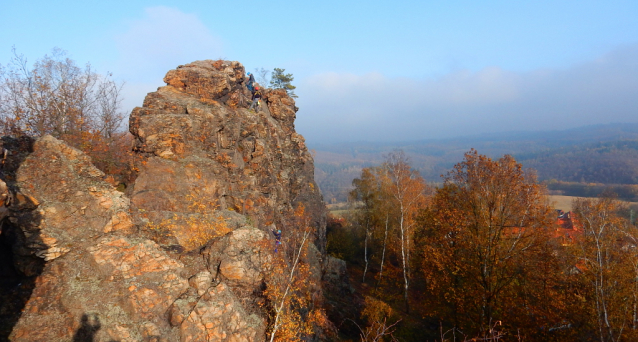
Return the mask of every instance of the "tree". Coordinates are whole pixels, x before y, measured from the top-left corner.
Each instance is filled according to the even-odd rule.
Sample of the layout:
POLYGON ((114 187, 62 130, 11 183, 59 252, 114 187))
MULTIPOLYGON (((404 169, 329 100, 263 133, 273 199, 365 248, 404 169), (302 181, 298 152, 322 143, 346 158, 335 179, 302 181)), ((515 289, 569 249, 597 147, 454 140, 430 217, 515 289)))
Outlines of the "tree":
POLYGON ((271 75, 270 85, 275 89, 285 89, 289 96, 295 98, 297 97, 294 92, 294 89, 296 89, 296 86, 294 86, 290 83, 295 79, 291 73, 285 74, 285 69, 278 68, 274 68, 274 69, 271 75))
POLYGON ((364 168, 361 173, 361 177, 357 178, 352 181, 354 188, 350 193, 350 199, 354 202, 361 202, 362 204, 354 213, 354 221, 364 229, 364 269, 362 278, 362 282, 365 283, 365 279, 369 264, 369 244, 374 230, 375 222, 375 214, 378 214, 379 205, 378 200, 380 196, 380 192, 379 185, 375 176, 373 169, 369 168, 364 168))
POLYGON ((356 325, 360 333, 359 337, 361 342, 365 342, 398 341, 393 335, 396 327, 401 321, 389 305, 372 297, 366 296, 365 299, 365 306, 361 314, 363 320, 366 321, 366 325, 362 327, 354 321, 350 320, 352 322, 356 325))
POLYGON ((270 82, 270 78, 268 75, 268 71, 262 67, 263 68, 255 68, 255 73, 256 81, 261 85, 266 86, 271 83, 270 82))
MULTIPOLYGON (((401 273, 402 293, 407 312, 409 309, 409 297, 414 229, 418 213, 425 205, 428 188, 418 172, 411 169, 407 156, 401 151, 396 151, 386 156, 386 160, 381 166, 363 169, 360 177, 353 181, 354 188, 350 194, 351 198, 362 203, 354 213, 355 220, 364 230, 364 281, 370 259, 369 246, 374 244, 375 240, 382 248, 379 273, 377 274, 378 286, 382 279, 387 256, 396 258, 400 264, 400 270, 389 269, 401 273)), ((393 278, 388 280, 399 280, 393 278)))
POLYGON ((578 222, 582 227, 583 235, 577 244, 578 270, 587 294, 588 309, 591 313, 594 328, 601 342, 612 341, 620 341, 622 336, 635 340, 638 320, 638 261, 636 249, 638 245, 638 235, 635 227, 630 225, 628 221, 618 214, 625 207, 611 195, 607 194, 599 199, 578 199, 573 202, 578 222))
POLYGON ((115 83, 110 73, 103 75, 96 73, 89 64, 79 67, 63 50, 53 49, 52 54, 39 58, 30 69, 25 57, 17 53, 14 48, 12 60, 4 67, 0 66, 0 134, 9 135, 27 135, 35 137, 50 134, 89 154, 98 168, 110 175, 118 173, 125 177, 128 172, 130 155, 124 152, 130 150, 130 136, 121 129, 125 114, 120 110, 122 84, 115 83))
POLYGON ((273 267, 266 277, 266 286, 265 294, 268 300, 270 314, 269 341, 283 341, 300 340, 305 337, 312 335, 316 326, 325 326, 327 321, 323 312, 320 308, 314 306, 314 301, 312 297, 313 289, 318 284, 314 284, 308 259, 309 257, 311 240, 315 233, 309 217, 305 212, 304 206, 300 204, 294 212, 294 222, 290 229, 286 230, 286 235, 280 249, 273 257, 273 267))
POLYGON ((396 151, 386 156, 386 162, 382 165, 386 172, 386 179, 384 183, 385 190, 390 196, 397 211, 403 279, 404 281, 404 299, 407 311, 409 312, 409 302, 408 298, 409 286, 411 278, 411 250, 412 246, 413 232, 419 210, 423 209, 425 202, 425 191, 427 187, 425 183, 416 170, 411 169, 407 157, 403 151, 396 151))
POLYGON ((374 245, 375 240, 375 235, 379 234, 381 229, 384 228, 382 242, 381 240, 382 250, 380 265, 380 271, 376 278, 380 279, 382 276, 385 259, 389 228, 389 224, 391 212, 391 206, 388 199, 389 194, 383 191, 382 183, 387 179, 385 169, 381 167, 370 167, 362 169, 360 176, 352 181, 353 189, 349 194, 349 199, 355 203, 355 210, 352 211, 353 223, 358 226, 364 228, 364 271, 362 281, 364 283, 371 258, 371 245, 374 245))
POLYGON ((14 56, 8 65, 0 72, 0 120, 3 124, 4 134, 25 133, 34 136, 50 134, 58 138, 71 140, 84 134, 97 133, 106 138, 112 137, 119 129, 124 117, 119 108, 121 100, 120 93, 122 86, 111 79, 111 74, 101 75, 94 72, 89 64, 82 68, 69 58, 64 50, 54 49, 51 56, 47 55, 35 62, 31 70, 27 65, 27 59, 22 55, 18 55, 14 48, 14 56))
MULTIPOLYGON (((494 324, 517 315, 527 315, 535 320, 536 328, 555 323, 551 310, 541 310, 531 298, 544 298, 534 295, 532 290, 548 278, 534 274, 540 269, 551 271, 554 267, 551 259, 553 254, 548 244, 547 228, 553 225, 543 188, 537 183, 534 175, 527 172, 509 155, 493 160, 472 150, 465 154, 465 160, 457 165, 445 178, 443 186, 437 189, 430 208, 422 217, 423 226, 419 243, 422 248, 424 268, 429 286, 440 306, 438 314, 457 328, 475 336, 487 334, 494 324)), ((543 286, 552 289, 554 283, 543 286)))

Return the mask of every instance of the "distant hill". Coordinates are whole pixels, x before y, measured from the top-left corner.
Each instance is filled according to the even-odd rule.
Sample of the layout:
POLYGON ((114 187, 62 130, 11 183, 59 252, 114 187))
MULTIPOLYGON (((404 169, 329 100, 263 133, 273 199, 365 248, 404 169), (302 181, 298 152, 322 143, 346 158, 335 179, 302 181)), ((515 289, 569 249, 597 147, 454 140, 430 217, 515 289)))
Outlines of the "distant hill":
POLYGON ((537 170, 540 179, 552 179, 570 182, 616 184, 638 184, 638 140, 621 140, 616 141, 592 143, 558 148, 530 153, 514 154, 515 159, 526 166, 537 170))
POLYGON ((526 167, 532 167, 538 171, 539 178, 575 182, 622 184, 638 184, 638 124, 610 124, 580 127, 574 129, 532 132, 510 132, 479 135, 446 139, 388 143, 376 142, 343 143, 331 145, 326 144, 310 146, 316 152, 315 163, 316 169, 315 178, 323 193, 327 202, 344 201, 351 186, 351 181, 359 175, 362 168, 382 163, 384 155, 396 149, 402 149, 411 159, 412 164, 428 182, 441 182, 441 176, 450 170, 453 165, 461 161, 464 153, 473 148, 482 154, 497 158, 505 154, 511 154, 526 167))

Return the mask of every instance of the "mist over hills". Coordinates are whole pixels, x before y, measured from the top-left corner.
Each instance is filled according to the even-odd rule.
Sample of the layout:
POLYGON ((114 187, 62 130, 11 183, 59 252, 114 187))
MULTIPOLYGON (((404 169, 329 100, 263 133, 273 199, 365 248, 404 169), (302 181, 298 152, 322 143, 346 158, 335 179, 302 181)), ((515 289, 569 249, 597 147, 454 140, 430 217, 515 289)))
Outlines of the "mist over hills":
POLYGON ((441 176, 463 159, 463 154, 473 148, 482 153, 496 159, 505 154, 511 154, 525 167, 536 168, 540 180, 552 179, 561 181, 615 184, 638 184, 638 123, 620 123, 600 125, 594 125, 562 130, 557 122, 557 129, 549 131, 522 131, 484 134, 444 139, 429 139, 407 142, 362 142, 310 145, 315 153, 315 178, 321 189, 327 202, 345 201, 353 179, 358 177, 362 168, 382 164, 385 155, 397 149, 403 150, 410 158, 412 164, 428 182, 441 182, 441 176))

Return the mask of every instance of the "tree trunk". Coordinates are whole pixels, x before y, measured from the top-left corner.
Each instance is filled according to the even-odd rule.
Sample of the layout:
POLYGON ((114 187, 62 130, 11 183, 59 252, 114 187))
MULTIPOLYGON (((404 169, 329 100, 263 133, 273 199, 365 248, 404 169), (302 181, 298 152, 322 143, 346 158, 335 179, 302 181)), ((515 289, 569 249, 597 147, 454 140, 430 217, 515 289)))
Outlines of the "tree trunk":
POLYGON ((368 227, 368 223, 366 222, 365 234, 366 234, 364 245, 364 259, 365 265, 363 273, 362 282, 363 283, 365 283, 365 277, 367 272, 368 266, 368 248, 367 250, 369 234, 368 227))
POLYGON ((389 218, 387 214, 386 216, 385 229, 383 245, 382 256, 379 277, 377 284, 381 281, 383 270, 385 255, 386 249, 386 245, 388 230, 388 224, 389 218))
POLYGON ((400 229, 401 235, 401 244, 402 264, 403 268, 404 286, 404 297, 406 309, 406 312, 409 313, 408 293, 409 287, 409 281, 407 271, 407 264, 408 260, 406 260, 406 240, 404 222, 403 207, 401 207, 400 229))

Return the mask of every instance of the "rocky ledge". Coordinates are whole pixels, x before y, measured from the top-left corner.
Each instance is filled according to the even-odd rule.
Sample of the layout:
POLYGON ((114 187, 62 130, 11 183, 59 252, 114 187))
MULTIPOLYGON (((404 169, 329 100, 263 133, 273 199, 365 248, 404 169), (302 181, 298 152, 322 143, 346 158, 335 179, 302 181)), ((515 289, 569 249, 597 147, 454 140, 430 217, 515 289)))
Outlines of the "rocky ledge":
MULTIPOLYGON (((135 108, 130 115, 130 131, 135 137, 137 177, 125 194, 115 190, 85 155, 50 136, 2 140, 9 153, 0 184, 0 218, 4 221, 0 242, 11 250, 3 256, 2 280, 19 274, 24 280, 5 289, 17 303, 1 307, 2 335, 13 341, 263 341, 272 325, 272 310, 264 293, 271 285, 266 274, 273 272, 274 244, 272 229, 281 229, 283 244, 304 229, 294 217, 295 210, 302 204, 314 235, 302 262, 308 271, 307 287, 298 290, 313 298, 313 306, 322 307, 322 276, 327 273, 332 288, 347 279, 343 271, 326 271, 326 267, 337 264, 325 256, 326 210, 313 176, 315 166, 302 137, 294 131, 295 103, 283 90, 265 90, 261 112, 248 111, 250 95, 243 84, 245 69, 236 61, 197 61, 168 72, 164 80, 167 85, 147 95, 142 107, 135 108)), ((327 335, 318 328, 307 339, 324 339, 327 335)))

